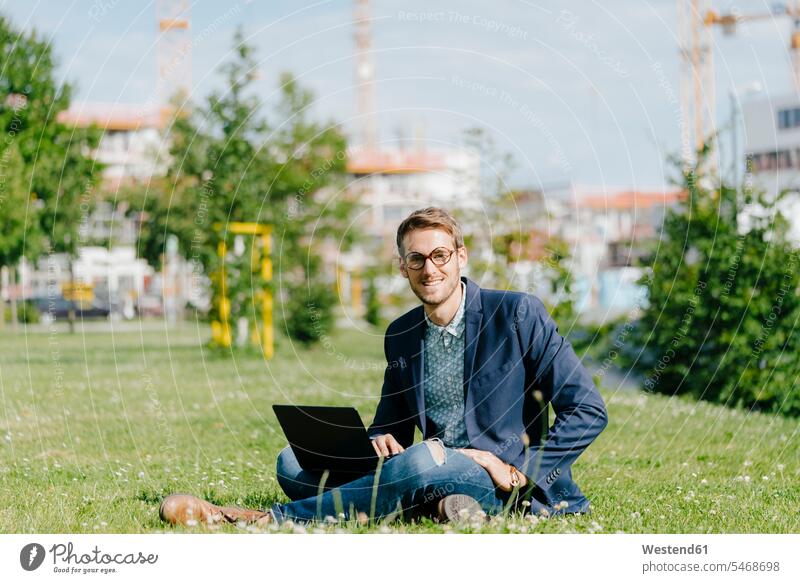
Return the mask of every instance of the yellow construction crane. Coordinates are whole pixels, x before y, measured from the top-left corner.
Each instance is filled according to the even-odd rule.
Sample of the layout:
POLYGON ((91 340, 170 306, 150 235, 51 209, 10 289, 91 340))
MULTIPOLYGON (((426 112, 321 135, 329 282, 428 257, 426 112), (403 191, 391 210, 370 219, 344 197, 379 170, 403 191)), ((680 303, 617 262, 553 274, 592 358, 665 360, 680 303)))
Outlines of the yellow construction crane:
POLYGON ((792 63, 792 74, 795 90, 800 90, 800 0, 795 0, 789 4, 781 4, 773 5, 773 9, 769 12, 749 14, 745 15, 734 13, 720 14, 712 10, 707 11, 704 20, 705 26, 720 26, 726 35, 732 35, 736 33, 736 28, 739 23, 773 19, 777 17, 787 16, 792 19, 793 27, 790 39, 790 47, 792 63))
POLYGON ((356 0, 354 16, 356 51, 356 71, 357 113, 359 117, 361 146, 370 151, 375 149, 377 132, 375 115, 374 58, 372 53, 371 12, 370 0, 356 0))
POLYGON ((707 136, 714 133, 716 125, 715 90, 713 60, 713 52, 710 45, 710 27, 705 25, 704 16, 708 11, 706 7, 707 0, 677 0, 678 26, 678 41, 681 58, 680 90, 682 115, 681 135, 682 145, 682 155, 686 167, 693 161, 695 152, 703 149, 707 136))
MULTIPOLYGON (((794 0, 789 4, 777 4, 772 11, 745 15, 734 13, 719 14, 708 7, 708 0, 677 0, 678 16, 678 38, 682 63, 681 86, 681 100, 683 115, 682 133, 683 155, 685 162, 689 164, 695 151, 703 149, 708 136, 716 133, 716 93, 711 35, 712 27, 719 26, 727 36, 736 33, 737 24, 786 16, 793 18, 793 27, 790 44, 792 60, 794 88, 800 92, 800 0, 794 0)), ((712 156, 710 162, 715 169, 717 160, 712 156)))
POLYGON ((156 15, 158 27, 157 48, 158 76, 157 96, 160 103, 160 114, 162 123, 168 122, 174 113, 171 101, 178 95, 188 97, 191 86, 191 52, 190 11, 189 0, 156 0, 156 15))

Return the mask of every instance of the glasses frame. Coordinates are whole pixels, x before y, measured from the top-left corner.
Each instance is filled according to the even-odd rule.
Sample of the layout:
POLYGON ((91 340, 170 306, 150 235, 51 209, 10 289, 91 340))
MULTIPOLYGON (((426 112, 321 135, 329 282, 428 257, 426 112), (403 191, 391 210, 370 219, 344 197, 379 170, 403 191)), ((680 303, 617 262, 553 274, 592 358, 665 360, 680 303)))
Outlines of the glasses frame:
POLYGON ((411 270, 418 271, 424 268, 429 258, 436 267, 442 267, 450 262, 452 258, 456 253, 458 249, 454 250, 442 246, 436 248, 426 255, 418 252, 409 252, 402 258, 406 268, 411 270), (446 260, 440 264, 435 261, 432 256, 440 250, 446 250, 449 254, 446 260), (420 267, 412 267, 408 259, 409 255, 419 255, 423 257, 423 261, 420 267))

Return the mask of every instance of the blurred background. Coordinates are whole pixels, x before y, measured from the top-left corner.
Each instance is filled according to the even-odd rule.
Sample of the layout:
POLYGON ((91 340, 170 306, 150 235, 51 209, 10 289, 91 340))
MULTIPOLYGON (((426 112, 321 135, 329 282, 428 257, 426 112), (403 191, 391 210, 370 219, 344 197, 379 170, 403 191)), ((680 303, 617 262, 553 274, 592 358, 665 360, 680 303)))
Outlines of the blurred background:
MULTIPOLYGON (((800 93, 800 11, 797 5, 683 0, 583 5, 578 9, 524 2, 462 3, 434 9, 425 2, 238 2, 225 5, 174 0, 137 3, 97 0, 93 2, 2 2, 0 10, 5 62, 2 70, 3 174, 2 296, 7 330, 64 323, 69 326, 157 322, 172 327, 188 320, 208 323, 213 344, 228 349, 256 342, 270 359, 275 335, 313 345, 333 329, 352 328, 378 335, 389 321, 416 303, 396 269, 395 228, 412 209, 433 205, 446 207, 462 221, 470 254, 467 275, 487 287, 528 291, 541 297, 595 372, 613 374, 614 385, 635 387, 660 375, 658 360, 673 341, 688 351, 663 366, 673 368, 711 350, 710 367, 739 335, 755 368, 767 369, 757 341, 762 332, 774 340, 775 355, 784 355, 793 332, 795 277, 780 278, 800 240, 800 93), (729 320, 728 343, 710 346, 709 331, 729 320), (777 333, 769 319, 776 305, 787 330, 777 333), (727 320, 714 311, 720 301, 731 311, 727 320)), ((689 369, 681 369, 666 392, 686 390, 674 387, 689 369)))

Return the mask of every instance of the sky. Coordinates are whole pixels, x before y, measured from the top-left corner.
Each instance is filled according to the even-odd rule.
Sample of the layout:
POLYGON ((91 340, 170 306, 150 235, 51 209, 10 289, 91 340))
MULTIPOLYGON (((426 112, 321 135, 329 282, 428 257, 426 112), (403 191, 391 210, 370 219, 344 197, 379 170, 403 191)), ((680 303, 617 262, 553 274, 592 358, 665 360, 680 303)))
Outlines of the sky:
MULTIPOLYGON (((569 181, 595 189, 664 187, 676 173, 666 158, 680 150, 679 62, 676 1, 668 0, 556 2, 515 0, 442 2, 373 0, 373 44, 380 143, 388 146, 421 135, 430 149, 462 145, 466 128, 482 127, 493 137, 498 151, 511 153, 517 163, 508 180, 517 188, 540 188, 569 181)), ((191 3, 192 99, 201 100, 213 90, 225 90, 218 69, 231 56, 233 32, 241 26, 248 41, 256 47, 260 73, 254 88, 270 118, 281 72, 290 71, 316 95, 312 115, 355 132, 353 1, 262 0, 219 2, 204 0, 191 3)), ((75 85, 74 101, 142 104, 156 101, 156 3, 144 0, 0 0, 0 11, 19 28, 36 31, 53 43, 60 79, 75 85)), ((792 91, 789 45, 790 22, 783 17, 740 25, 735 35, 713 34, 719 127, 727 127, 731 114, 731 92, 746 100, 755 81, 761 86, 761 95, 782 95, 792 91)), ((713 3, 716 10, 747 14, 769 12, 771 3, 742 1, 713 3)), ((723 161, 732 154, 722 149, 723 161)))

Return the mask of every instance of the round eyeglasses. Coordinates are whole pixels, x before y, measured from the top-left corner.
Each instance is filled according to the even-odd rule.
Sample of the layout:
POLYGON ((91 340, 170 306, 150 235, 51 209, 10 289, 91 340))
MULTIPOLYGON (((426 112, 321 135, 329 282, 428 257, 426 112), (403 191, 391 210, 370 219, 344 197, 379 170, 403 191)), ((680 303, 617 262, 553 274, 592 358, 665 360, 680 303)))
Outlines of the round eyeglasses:
POLYGON ((414 270, 418 270, 423 268, 428 258, 437 266, 442 266, 448 263, 455 251, 444 247, 437 247, 430 254, 426 255, 416 252, 411 252, 405 255, 404 260, 407 268, 414 270))

